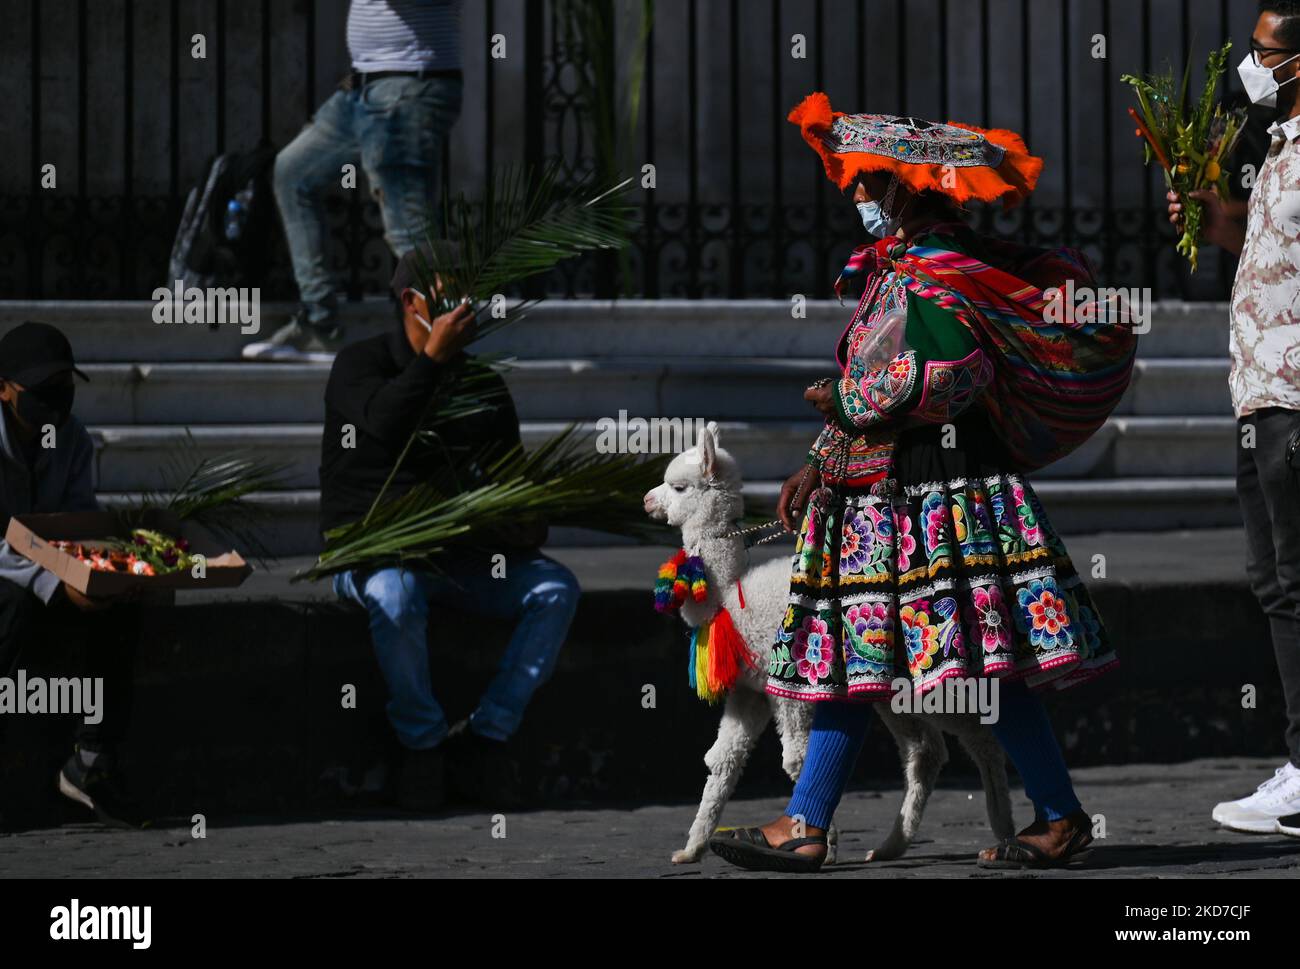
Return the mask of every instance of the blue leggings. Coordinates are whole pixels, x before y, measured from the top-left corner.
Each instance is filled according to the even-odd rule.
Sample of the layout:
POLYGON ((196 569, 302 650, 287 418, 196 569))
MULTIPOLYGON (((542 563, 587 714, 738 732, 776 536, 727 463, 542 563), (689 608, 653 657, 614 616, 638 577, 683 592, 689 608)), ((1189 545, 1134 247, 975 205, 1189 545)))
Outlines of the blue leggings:
MULTIPOLYGON (((991 728, 1023 779, 1026 794, 1035 806, 1036 820, 1059 820, 1081 809, 1062 755, 1041 700, 1021 683, 999 683, 999 718, 991 728)), ((790 817, 801 816, 809 827, 828 828, 865 739, 871 715, 868 703, 819 702, 815 711, 805 763, 786 813, 790 817)))

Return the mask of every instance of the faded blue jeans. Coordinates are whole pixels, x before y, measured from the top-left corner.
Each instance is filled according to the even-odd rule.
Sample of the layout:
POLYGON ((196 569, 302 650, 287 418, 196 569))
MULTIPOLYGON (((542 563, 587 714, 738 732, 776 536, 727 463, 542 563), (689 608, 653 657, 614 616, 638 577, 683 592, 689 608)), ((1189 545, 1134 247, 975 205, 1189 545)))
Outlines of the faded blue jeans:
MULTIPOLYGON (((493 578, 488 563, 451 575, 392 567, 362 575, 354 571, 335 575, 334 592, 342 599, 358 602, 368 610, 372 643, 390 696, 386 711, 401 743, 410 750, 435 747, 450 729, 443 711, 433 694, 428 633, 431 610, 435 607, 517 623, 496 673, 470 719, 472 732, 488 738, 505 741, 516 731, 534 691, 549 679, 576 609, 580 591, 576 577, 566 567, 538 552, 507 553, 504 578, 493 578)), ((482 628, 460 621, 449 623, 435 617, 434 649, 477 649, 482 647, 482 628)))
POLYGON ((274 168, 274 189, 307 322, 325 328, 332 327, 336 310, 335 279, 330 267, 329 238, 324 202, 327 191, 343 185, 343 165, 359 161, 381 210, 386 242, 398 258, 422 241, 426 224, 434 210, 444 143, 461 109, 462 81, 455 77, 383 77, 351 90, 338 90, 324 102, 296 138, 278 153, 274 168))

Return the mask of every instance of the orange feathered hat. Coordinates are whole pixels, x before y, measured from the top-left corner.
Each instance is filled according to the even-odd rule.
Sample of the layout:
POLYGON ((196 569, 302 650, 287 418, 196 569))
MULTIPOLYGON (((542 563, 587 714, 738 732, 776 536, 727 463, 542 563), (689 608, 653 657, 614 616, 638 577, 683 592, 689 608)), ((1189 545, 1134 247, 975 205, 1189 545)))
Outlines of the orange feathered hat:
POLYGON ((915 118, 876 114, 850 115, 833 111, 826 93, 813 92, 789 113, 788 120, 798 125, 805 140, 821 156, 828 178, 843 190, 862 172, 890 172, 915 193, 929 189, 947 196, 960 204, 973 199, 989 202, 1001 200, 1006 209, 1018 204, 1033 191, 1044 162, 1029 153, 1021 136, 1007 129, 987 130, 955 122, 935 123, 915 118))

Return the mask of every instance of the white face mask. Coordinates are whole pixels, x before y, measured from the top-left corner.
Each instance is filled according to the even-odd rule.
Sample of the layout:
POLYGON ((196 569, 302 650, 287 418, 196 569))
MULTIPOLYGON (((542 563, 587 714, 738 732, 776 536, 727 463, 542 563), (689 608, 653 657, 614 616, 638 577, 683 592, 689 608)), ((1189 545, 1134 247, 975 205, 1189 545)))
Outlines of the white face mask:
MULTIPOLYGON (((1295 55, 1273 68, 1266 67, 1255 63, 1254 54, 1250 52, 1238 66, 1238 72, 1243 84, 1245 91, 1253 103, 1267 107, 1277 107, 1277 94, 1281 87, 1274 76, 1274 70, 1295 60, 1300 54, 1295 55)), ((1294 75, 1283 84, 1288 84, 1297 79, 1294 75)))
MULTIPOLYGON (((432 332, 432 325, 426 318, 417 312, 414 314, 417 320, 428 332, 432 332)), ((425 299, 427 305, 428 299, 427 295, 412 287, 411 291, 425 299)))
MULTIPOLYGON (((424 316, 416 312, 414 314, 417 320, 428 332, 432 332, 432 325, 424 316)), ((425 299, 427 306, 428 300, 427 295, 412 287, 411 291, 425 299)), ((462 304, 467 304, 471 302, 469 296, 462 299, 462 304)))

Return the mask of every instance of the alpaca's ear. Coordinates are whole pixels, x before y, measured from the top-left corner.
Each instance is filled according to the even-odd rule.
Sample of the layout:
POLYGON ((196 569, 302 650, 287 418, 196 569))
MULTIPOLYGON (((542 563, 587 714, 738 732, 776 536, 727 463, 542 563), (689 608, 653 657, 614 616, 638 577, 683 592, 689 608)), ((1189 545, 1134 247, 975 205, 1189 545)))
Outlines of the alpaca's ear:
POLYGON ((700 453, 700 465, 702 474, 707 480, 715 477, 717 462, 717 453, 714 432, 707 426, 701 433, 698 445, 700 453))
POLYGON ((712 436, 715 447, 720 447, 720 429, 718 423, 715 421, 709 421, 706 425, 706 429, 712 436))

